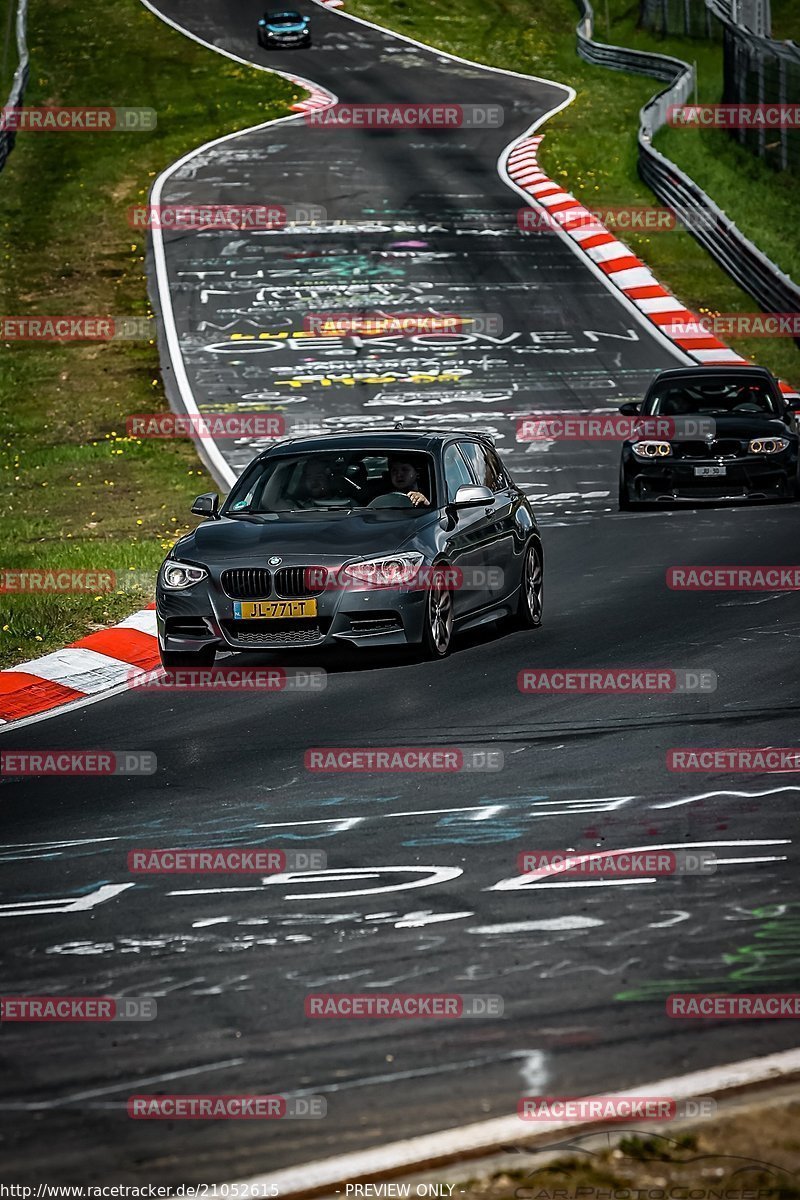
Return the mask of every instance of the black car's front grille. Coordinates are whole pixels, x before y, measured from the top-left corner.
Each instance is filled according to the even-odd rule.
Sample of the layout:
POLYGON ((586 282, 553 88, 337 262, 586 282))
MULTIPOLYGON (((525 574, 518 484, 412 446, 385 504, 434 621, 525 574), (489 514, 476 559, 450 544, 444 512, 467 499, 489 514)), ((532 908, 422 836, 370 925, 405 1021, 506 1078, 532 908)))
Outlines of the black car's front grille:
POLYGON ((325 590, 325 582, 327 575, 325 568, 301 566, 280 568, 275 574, 275 591, 278 596, 290 598, 298 598, 318 596, 325 590))
POLYGON ((229 569, 222 572, 220 579, 222 588, 229 597, 236 600, 261 599, 266 599, 270 593, 272 577, 270 571, 265 568, 243 568, 229 569))
POLYGON ((710 441, 690 441, 675 443, 674 450, 676 457, 709 459, 710 458, 738 458, 746 455, 748 443, 737 439, 714 439, 710 441))
POLYGON ((311 619, 291 620, 231 620, 223 622, 223 629, 230 642, 241 648, 271 648, 312 646, 319 643, 323 637, 323 631, 318 621, 311 619))

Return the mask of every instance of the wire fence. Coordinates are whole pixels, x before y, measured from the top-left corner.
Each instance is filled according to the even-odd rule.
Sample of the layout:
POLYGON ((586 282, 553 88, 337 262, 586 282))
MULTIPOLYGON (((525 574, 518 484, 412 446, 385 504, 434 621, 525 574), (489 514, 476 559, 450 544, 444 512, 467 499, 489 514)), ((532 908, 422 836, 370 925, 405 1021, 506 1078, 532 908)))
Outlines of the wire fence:
POLYGON ((641 177, 661 201, 680 215, 689 212, 695 217, 688 225, 694 237, 726 272, 767 312, 800 312, 800 288, 753 244, 696 183, 653 146, 653 137, 666 123, 670 106, 685 104, 694 90, 696 81, 694 67, 674 57, 600 44, 593 41, 594 13, 589 0, 576 0, 581 16, 577 31, 577 52, 585 61, 612 69, 648 74, 669 84, 641 109, 638 136, 638 170, 641 177))
POLYGON ((704 0, 640 0, 639 9, 639 24, 657 35, 677 34, 691 37, 714 38, 720 39, 721 35, 718 23, 714 21, 710 10, 704 0))
MULTIPOLYGON (((790 41, 780 42, 769 37, 769 5, 751 0, 640 0, 640 25, 659 35, 675 34, 721 41, 723 53, 723 103, 741 105, 794 105, 800 103, 800 46, 790 41)), ((800 135, 797 130, 786 127, 768 128, 760 126, 729 131, 740 144, 778 170, 800 171, 800 135)))

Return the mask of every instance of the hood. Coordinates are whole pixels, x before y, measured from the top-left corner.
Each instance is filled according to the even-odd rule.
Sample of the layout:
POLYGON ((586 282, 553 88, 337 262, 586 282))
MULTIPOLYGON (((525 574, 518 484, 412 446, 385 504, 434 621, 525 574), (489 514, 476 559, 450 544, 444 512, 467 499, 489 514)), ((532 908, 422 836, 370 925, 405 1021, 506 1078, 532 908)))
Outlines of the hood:
POLYGON ((267 22, 266 25, 267 30, 274 33, 292 33, 303 32, 307 27, 306 22, 302 21, 290 24, 286 23, 275 23, 267 22))
MULTIPOLYGON (((796 437, 792 429, 778 417, 769 418, 761 416, 738 413, 729 415, 717 415, 713 417, 715 424, 715 440, 734 439, 748 440, 759 437, 788 437, 792 439, 796 437)), ((671 437, 672 442, 684 441, 701 442, 709 440, 697 435, 681 438, 671 437)), ((703 419, 701 414, 686 414, 685 418, 675 418, 689 421, 693 419, 703 419)), ((660 419, 669 419, 643 415, 642 421, 656 421, 660 419)), ((639 439, 641 435, 636 434, 626 439, 631 442, 639 439)), ((647 432, 643 436, 648 439, 658 436, 647 432)))
POLYGON ((743 414, 732 414, 714 416, 716 427, 715 439, 733 438, 748 439, 760 437, 772 437, 787 436, 791 438, 795 436, 790 428, 779 417, 768 418, 743 414))
POLYGON ((254 564, 263 565, 270 556, 277 555, 284 559, 284 566, 299 563, 326 565, 352 558, 396 553, 439 517, 438 511, 407 516, 407 510, 391 511, 384 509, 344 514, 320 515, 314 512, 301 512, 263 518, 224 518, 204 522, 175 545, 174 554, 177 559, 216 564, 252 559, 254 564))

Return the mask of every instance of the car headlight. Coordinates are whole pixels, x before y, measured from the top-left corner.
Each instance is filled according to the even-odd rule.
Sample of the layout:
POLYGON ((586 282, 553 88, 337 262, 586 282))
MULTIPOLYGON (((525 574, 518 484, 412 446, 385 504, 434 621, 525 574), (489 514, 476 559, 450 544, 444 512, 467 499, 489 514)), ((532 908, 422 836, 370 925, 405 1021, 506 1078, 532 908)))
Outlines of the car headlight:
POLYGON ((773 454, 778 453, 786 449, 790 443, 788 439, 781 437, 770 437, 766 438, 758 438, 750 441, 748 447, 748 452, 755 454, 773 454))
POLYGON ((414 552, 389 556, 352 563, 343 568, 343 574, 376 587, 391 587, 400 586, 413 582, 416 578, 424 558, 423 554, 414 552))
POLYGON ((166 563, 162 568, 161 575, 162 586, 167 590, 178 590, 190 587, 207 577, 208 573, 204 568, 174 561, 166 563))
POLYGON ((668 441, 646 440, 633 443, 632 448, 633 452, 639 457, 646 458, 666 457, 672 455, 672 449, 671 445, 668 441))

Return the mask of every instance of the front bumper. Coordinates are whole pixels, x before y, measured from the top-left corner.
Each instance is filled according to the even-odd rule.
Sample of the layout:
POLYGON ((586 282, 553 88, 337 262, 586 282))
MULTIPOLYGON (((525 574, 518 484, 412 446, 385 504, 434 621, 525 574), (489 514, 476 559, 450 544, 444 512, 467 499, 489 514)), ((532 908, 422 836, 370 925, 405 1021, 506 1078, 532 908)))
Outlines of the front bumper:
POLYGON ((798 476, 797 454, 787 451, 774 456, 749 455, 744 457, 720 459, 676 458, 642 461, 630 453, 623 458, 623 477, 629 499, 634 502, 663 502, 774 499, 788 499, 794 495, 798 476), (696 468, 715 469, 724 468, 724 474, 697 475, 696 468))
POLYGON ((305 45, 309 43, 311 36, 310 31, 306 31, 302 33, 293 35, 272 35, 267 33, 259 32, 259 41, 261 45, 267 48, 291 48, 305 45))
MULTIPOLYGON (((194 652, 214 646, 219 650, 248 651, 277 651, 325 648, 344 643, 359 646, 395 646, 420 643, 424 626, 426 594, 424 590, 377 588, 323 592, 317 598, 317 617, 303 618, 237 620, 234 615, 234 600, 226 595, 217 579, 211 577, 192 587, 173 592, 167 591, 159 584, 156 591, 156 612, 159 642, 163 650, 174 652, 194 652)), ((283 599, 273 594, 263 599, 283 599)))

